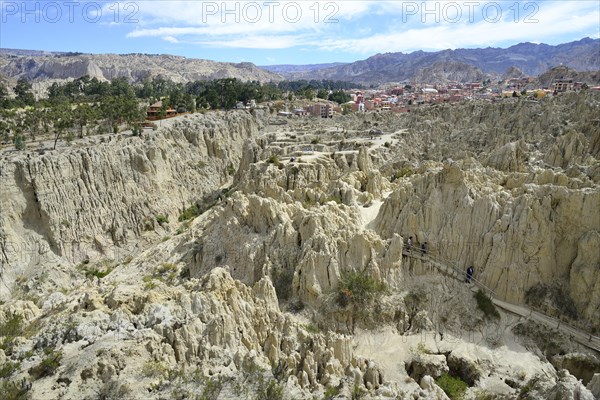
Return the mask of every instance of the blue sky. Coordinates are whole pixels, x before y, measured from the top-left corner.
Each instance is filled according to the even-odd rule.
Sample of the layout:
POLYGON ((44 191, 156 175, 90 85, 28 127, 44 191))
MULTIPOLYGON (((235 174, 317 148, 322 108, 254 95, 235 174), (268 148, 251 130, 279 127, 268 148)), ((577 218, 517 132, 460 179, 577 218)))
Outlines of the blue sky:
POLYGON ((589 37, 600 38, 600 1, 384 1, 343 0, 339 1, 304 0, 288 1, 263 0, 257 1, 154 0, 134 1, 44 0, 40 1, 0 0, 0 47, 57 51, 76 51, 88 53, 162 53, 233 62, 249 61, 259 65, 280 64, 302 64, 332 62, 349 62, 386 52, 435 51, 445 49, 485 47, 507 47, 520 42, 557 44, 589 37))

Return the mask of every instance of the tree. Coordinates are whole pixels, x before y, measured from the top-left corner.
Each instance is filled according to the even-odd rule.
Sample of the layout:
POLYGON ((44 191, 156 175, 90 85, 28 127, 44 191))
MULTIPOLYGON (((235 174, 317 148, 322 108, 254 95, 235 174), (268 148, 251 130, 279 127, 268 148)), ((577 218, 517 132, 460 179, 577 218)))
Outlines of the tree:
POLYGON ((95 77, 90 80, 84 86, 84 92, 86 96, 98 97, 105 96, 109 94, 111 89, 109 82, 100 81, 95 77))
POLYGON ((68 104, 58 106, 53 109, 52 116, 53 125, 55 130, 55 138, 54 145, 53 149, 56 149, 56 146, 59 139, 66 131, 73 127, 73 123, 71 106, 68 104))
POLYGON ((69 101, 69 98, 65 95, 64 86, 54 82, 48 89, 48 100, 52 105, 56 105, 61 103, 65 103, 69 101))
POLYGON ((181 107, 185 107, 185 105, 183 87, 179 85, 177 86, 176 86, 170 91, 169 96, 169 103, 173 108, 178 109, 181 107))
POLYGON ((165 118, 167 114, 168 106, 169 108, 169 103, 167 99, 163 99, 162 102, 161 107, 159 111, 159 117, 161 118, 165 118))
POLYGON ((323 99, 327 99, 328 97, 328 91, 322 88, 318 90, 317 94, 317 98, 323 99))
POLYGON ((27 110, 25 112, 23 120, 23 124, 26 129, 30 133, 32 140, 35 140, 36 135, 39 131, 40 125, 44 117, 44 111, 38 107, 34 107, 33 109, 27 110))
POLYGON ((26 148, 26 144, 25 139, 23 135, 19 133, 20 134, 15 134, 14 141, 15 149, 19 151, 25 150, 26 148))
POLYGON ((79 128, 79 138, 84 138, 84 127, 88 125, 92 121, 94 120, 94 111, 91 106, 87 103, 81 103, 73 112, 73 118, 79 128))
POLYGON ((111 81, 110 88, 110 94, 117 97, 124 96, 130 98, 135 98, 135 92, 132 87, 125 78, 116 78, 111 81))
POLYGON ((305 88, 303 92, 303 95, 305 99, 311 100, 314 98, 315 94, 314 95, 314 90, 310 86, 306 88, 305 88))
POLYGON ((135 98, 121 98, 121 116, 126 123, 129 128, 131 128, 136 124, 144 120, 145 118, 145 110, 142 109, 135 98))
POLYGON ((338 104, 342 104, 347 102, 351 100, 351 96, 347 95, 343 90, 338 90, 329 95, 329 100, 337 102, 338 104))
POLYGON ((27 106, 27 105, 31 106, 35 103, 35 99, 33 93, 31 92, 32 86, 27 79, 23 78, 19 78, 16 85, 14 90, 15 92, 17 101, 23 105, 27 106))
POLYGON ((2 83, 0 83, 0 109, 2 109, 9 108, 10 104, 10 100, 8 96, 8 90, 6 86, 2 83))
POLYGON ((10 125, 6 122, 0 119, 0 140, 4 143, 8 143, 10 140, 10 130, 11 132, 10 125))
POLYGON ((118 118, 118 107, 117 102, 115 97, 108 95, 110 96, 103 96, 100 102, 100 108, 101 114, 104 119, 107 126, 107 131, 114 131, 117 126, 118 118))
POLYGON ((188 112, 194 113, 196 110, 196 101, 194 97, 190 94, 185 94, 184 96, 184 100, 185 106, 188 112))
POLYGON ((136 91, 136 96, 139 98, 144 99, 148 99, 152 97, 153 97, 153 92, 154 92, 152 83, 150 80, 146 79, 142 82, 141 88, 140 86, 136 91))

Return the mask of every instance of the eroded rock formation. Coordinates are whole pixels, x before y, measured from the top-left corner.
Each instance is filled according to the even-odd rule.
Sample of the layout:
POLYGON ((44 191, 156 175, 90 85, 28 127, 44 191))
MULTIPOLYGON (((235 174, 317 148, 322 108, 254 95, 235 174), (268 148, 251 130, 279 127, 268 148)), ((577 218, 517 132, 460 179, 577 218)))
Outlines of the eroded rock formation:
POLYGON ((89 138, 53 152, 18 154, 5 152, 0 162, 3 191, 1 212, 3 303, 0 307, 2 380, 4 389, 38 398, 229 398, 265 396, 275 398, 448 398, 443 389, 447 375, 464 382, 467 397, 592 398, 598 391, 597 354, 545 326, 538 326, 516 314, 502 312, 496 316, 475 300, 461 273, 467 265, 475 265, 475 278, 493 290, 494 295, 515 305, 529 305, 565 320, 586 333, 598 328, 600 244, 598 127, 589 116, 598 114, 599 98, 587 93, 530 103, 523 100, 499 104, 469 103, 423 109, 409 115, 342 116, 330 121, 292 120, 283 126, 270 117, 270 111, 214 113, 176 118, 155 131, 146 131, 139 137, 116 135, 89 138), (20 249, 34 241, 44 244, 23 255, 20 249), (374 138, 368 133, 376 125, 384 133, 374 138), (405 247, 410 235, 414 248, 405 247))

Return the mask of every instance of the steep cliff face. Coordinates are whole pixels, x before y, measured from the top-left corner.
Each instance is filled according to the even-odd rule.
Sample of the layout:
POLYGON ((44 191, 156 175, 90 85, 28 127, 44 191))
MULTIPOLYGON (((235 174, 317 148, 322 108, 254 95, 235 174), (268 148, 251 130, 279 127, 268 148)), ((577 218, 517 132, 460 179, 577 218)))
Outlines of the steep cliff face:
MULTIPOLYGON (((520 185, 511 189, 505 188, 502 175, 491 174, 480 166, 462 169, 460 163, 447 163, 438 171, 433 171, 408 181, 385 201, 375 223, 375 230, 385 238, 398 234, 404 236, 413 235, 418 243, 428 242, 432 250, 462 270, 473 264, 476 269, 476 277, 495 290, 498 295, 514 304, 523 302, 528 289, 537 284, 551 285, 564 282, 570 296, 576 303, 583 317, 596 325, 600 299, 598 289, 597 267, 600 262, 600 253, 593 247, 600 225, 600 192, 598 188, 571 188, 554 180, 542 182, 532 174, 520 185)), ((563 183, 569 179, 563 175, 563 183)))
POLYGON ((392 174, 400 166, 412 165, 416 174, 404 180, 384 204, 374 228, 385 238, 393 234, 414 235, 419 242, 426 241, 462 271, 469 265, 475 266, 477 276, 505 299, 518 303, 536 296, 544 299, 534 302, 552 314, 578 316, 597 327, 599 309, 597 269, 600 264, 600 252, 590 249, 600 229, 600 196, 597 185, 599 177, 598 141, 600 133, 596 117, 600 105, 597 95, 569 95, 542 102, 517 101, 498 104, 471 103, 451 108, 444 106, 418 110, 405 117, 406 129, 396 146, 402 155, 388 161, 381 167, 385 174, 392 174), (438 162, 421 162, 421 158, 438 162))
POLYGON ((74 263, 99 257, 121 258, 135 250, 137 242, 147 234, 156 238, 155 228, 162 231, 157 216, 165 216, 173 223, 182 211, 207 194, 230 182, 230 176, 240 160, 242 146, 246 139, 257 134, 259 125, 256 119, 246 112, 206 115, 196 114, 170 123, 156 131, 147 130, 139 137, 124 135, 91 138, 91 142, 38 155, 30 153, 26 156, 5 156, 0 161, 2 192, 2 210, 0 214, 0 225, 8 262, 16 272, 27 266, 42 264, 54 255, 74 263))

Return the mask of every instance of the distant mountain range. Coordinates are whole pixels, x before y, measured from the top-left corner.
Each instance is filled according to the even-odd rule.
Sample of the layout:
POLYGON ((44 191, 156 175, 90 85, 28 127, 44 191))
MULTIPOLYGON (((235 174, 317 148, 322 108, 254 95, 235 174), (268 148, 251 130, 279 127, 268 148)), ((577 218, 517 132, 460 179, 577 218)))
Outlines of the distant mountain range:
POLYGON ((434 82, 457 81, 462 82, 525 76, 538 76, 557 66, 568 67, 569 75, 578 72, 592 72, 581 76, 597 76, 594 72, 600 71, 600 39, 584 39, 554 46, 543 44, 521 43, 505 49, 497 48, 444 50, 436 52, 388 53, 375 55, 364 60, 348 63, 313 64, 307 65, 278 65, 258 67, 251 63, 228 63, 166 55, 130 54, 123 55, 105 54, 99 55, 29 50, 0 49, 0 79, 16 80, 21 77, 36 81, 61 80, 87 75, 108 80, 122 76, 133 82, 139 82, 146 78, 160 76, 179 82, 225 78, 235 78, 245 81, 277 82, 286 79, 322 79, 347 81, 365 84, 378 84, 392 82, 434 82))
POLYGON ((293 69, 288 67, 280 69, 276 66, 265 67, 270 70, 280 72, 286 79, 325 79, 350 81, 367 84, 407 81, 437 81, 452 80, 461 81, 480 80, 487 77, 494 78, 501 77, 515 67, 527 76, 537 76, 556 66, 565 66, 578 71, 600 71, 600 39, 585 38, 581 40, 554 46, 545 44, 521 43, 505 49, 497 48, 445 50, 436 52, 388 53, 375 55, 366 59, 347 64, 332 66, 324 65, 320 68, 314 65, 304 71, 301 65, 293 69))
POLYGON ((279 81, 283 79, 280 75, 260 68, 251 63, 229 63, 167 55, 129 54, 122 55, 108 54, 95 55, 91 54, 47 52, 27 50, 0 49, 0 74, 14 80, 23 77, 33 81, 56 80, 61 80, 80 77, 86 75, 100 79, 111 80, 118 77, 123 77, 133 82, 139 82, 145 79, 160 76, 176 82, 185 82, 197 80, 205 80, 225 78, 236 78, 244 81, 257 80, 262 82, 279 81))

